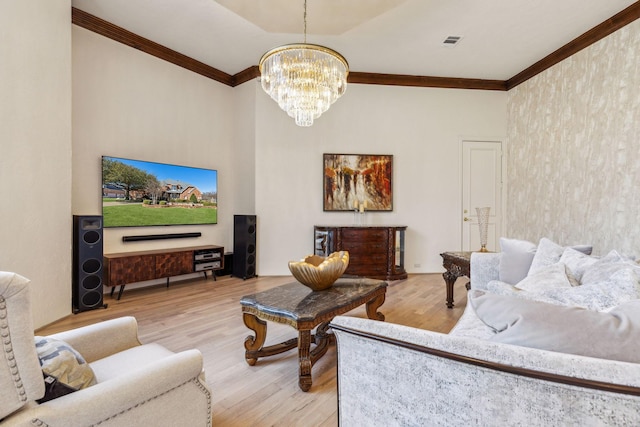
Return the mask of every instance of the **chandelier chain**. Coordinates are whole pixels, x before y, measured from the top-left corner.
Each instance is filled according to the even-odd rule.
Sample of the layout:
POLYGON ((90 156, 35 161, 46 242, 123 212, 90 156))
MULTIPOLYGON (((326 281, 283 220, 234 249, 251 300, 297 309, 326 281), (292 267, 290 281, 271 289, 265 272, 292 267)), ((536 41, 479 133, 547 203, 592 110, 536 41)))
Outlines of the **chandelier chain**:
POLYGON ((303 16, 304 26, 304 42, 306 45, 307 41, 307 0, 305 0, 304 3, 304 12, 303 16))

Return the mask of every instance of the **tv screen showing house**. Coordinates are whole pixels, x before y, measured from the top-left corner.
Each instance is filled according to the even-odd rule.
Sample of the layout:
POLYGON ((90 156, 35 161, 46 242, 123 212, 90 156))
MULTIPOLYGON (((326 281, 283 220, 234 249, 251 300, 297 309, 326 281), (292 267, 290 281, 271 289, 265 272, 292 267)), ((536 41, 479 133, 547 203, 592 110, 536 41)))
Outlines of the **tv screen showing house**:
POLYGON ((217 174, 216 170, 113 157, 102 156, 102 210, 104 227, 129 227, 212 224, 217 224, 217 174))

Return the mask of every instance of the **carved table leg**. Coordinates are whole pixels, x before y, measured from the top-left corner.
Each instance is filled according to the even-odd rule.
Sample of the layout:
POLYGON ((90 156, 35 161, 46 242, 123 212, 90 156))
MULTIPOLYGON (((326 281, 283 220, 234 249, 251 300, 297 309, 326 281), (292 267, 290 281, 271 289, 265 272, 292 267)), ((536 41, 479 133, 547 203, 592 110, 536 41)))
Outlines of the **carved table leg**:
POLYGON ((318 326, 314 335, 311 335, 311 342, 316 344, 315 348, 310 351, 310 357, 312 366, 315 365, 316 361, 324 355, 328 349, 329 345, 335 342, 335 336, 331 333, 328 332, 330 322, 325 322, 318 326))
MULTIPOLYGON (((446 304, 449 309, 453 308, 454 304, 454 285, 457 279, 464 276, 470 277, 470 260, 472 252, 467 251, 465 252, 445 252, 441 254, 443 261, 443 266, 446 271, 442 274, 446 284, 446 304)), ((470 283, 469 282, 465 286, 468 291, 470 287, 470 283)))
POLYGON ((245 355, 246 362, 251 366, 255 365, 260 351, 265 341, 266 337, 267 326, 266 322, 249 313, 243 313, 243 319, 244 323, 247 327, 255 332, 255 338, 250 335, 245 338, 244 345, 246 350, 245 355))
POLYGON ((453 308, 454 304, 453 293, 454 284, 458 277, 458 275, 449 271, 443 272, 443 277, 445 281, 446 285, 446 304, 448 308, 453 308))
POLYGON ((299 386, 302 391, 306 392, 311 388, 312 382, 311 372, 312 362, 310 355, 311 335, 311 330, 300 330, 298 336, 299 373, 299 386))
POLYGON ((371 300, 366 303, 366 310, 368 319, 383 321, 385 320, 385 316, 381 313, 377 311, 380 306, 385 302, 386 293, 382 293, 375 298, 371 300))

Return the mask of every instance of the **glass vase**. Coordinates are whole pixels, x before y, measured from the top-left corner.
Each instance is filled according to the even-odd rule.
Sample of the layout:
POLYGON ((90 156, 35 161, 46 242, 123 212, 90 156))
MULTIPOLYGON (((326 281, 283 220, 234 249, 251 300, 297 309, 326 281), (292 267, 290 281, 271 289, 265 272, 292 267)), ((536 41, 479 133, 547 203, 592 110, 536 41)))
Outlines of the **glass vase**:
POLYGON ((480 252, 488 252, 487 248, 488 230, 489 221, 490 207, 483 207, 481 208, 475 208, 477 213, 479 229, 480 237, 480 243, 481 245, 480 252))

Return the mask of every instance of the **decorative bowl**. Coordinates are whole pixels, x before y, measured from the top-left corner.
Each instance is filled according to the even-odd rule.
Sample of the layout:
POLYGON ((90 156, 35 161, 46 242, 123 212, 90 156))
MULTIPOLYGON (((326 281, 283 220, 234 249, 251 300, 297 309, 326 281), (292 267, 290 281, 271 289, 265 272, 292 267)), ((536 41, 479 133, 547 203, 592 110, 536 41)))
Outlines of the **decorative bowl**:
POLYGON ((344 273, 349 263, 349 255, 348 251, 341 251, 330 254, 327 258, 315 255, 310 255, 299 261, 290 261, 288 265, 291 272, 296 279, 301 283, 315 291, 325 290, 332 286, 335 281, 344 273))

